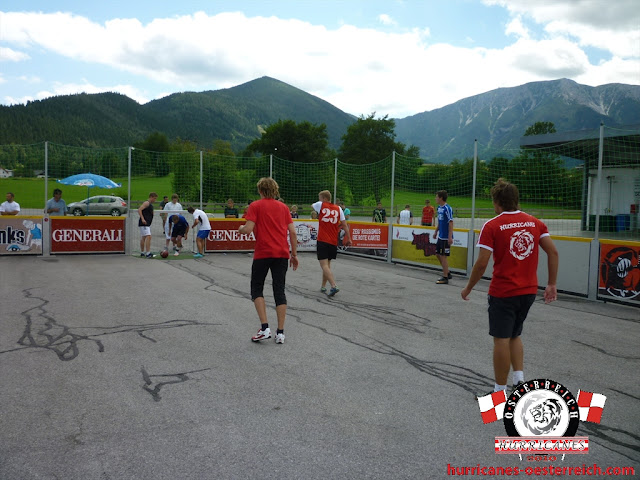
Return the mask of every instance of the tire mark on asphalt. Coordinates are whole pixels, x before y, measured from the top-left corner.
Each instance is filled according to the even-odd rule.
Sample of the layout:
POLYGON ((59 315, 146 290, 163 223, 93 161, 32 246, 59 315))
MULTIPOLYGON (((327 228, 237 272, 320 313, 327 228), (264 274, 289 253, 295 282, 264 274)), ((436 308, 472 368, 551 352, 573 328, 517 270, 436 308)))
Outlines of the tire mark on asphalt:
POLYGON ((640 356, 630 356, 610 353, 603 349, 590 344, 575 340, 572 340, 572 342, 591 348, 605 355, 616 358, 619 358, 631 360, 640 360, 640 356))
POLYGON ((163 387, 167 385, 182 383, 192 379, 189 375, 192 374, 211 370, 211 368, 207 368, 185 372, 170 374, 158 374, 150 375, 147 371, 144 366, 141 369, 142 376, 144 381, 143 389, 149 393, 156 402, 158 402, 162 399, 160 392, 163 387), (174 378, 174 380, 159 382, 154 382, 151 378, 174 378))
POLYGON ((608 426, 603 424, 599 424, 588 422, 580 422, 579 429, 583 430, 591 437, 595 437, 600 440, 599 444, 603 447, 609 450, 619 454, 633 461, 639 461, 640 455, 630 456, 624 452, 614 448, 611 444, 615 446, 627 448, 636 452, 640 452, 640 436, 623 429, 608 426), (623 438, 618 438, 622 436, 623 438))
POLYGON ((446 362, 424 360, 374 338, 361 332, 355 332, 372 341, 368 344, 330 331, 326 328, 312 323, 306 322, 296 315, 291 315, 296 321, 309 327, 317 329, 328 335, 339 338, 351 344, 379 354, 400 358, 419 371, 426 374, 457 386, 475 395, 479 392, 486 391, 493 386, 493 379, 471 369, 446 362))
MULTIPOLYGON (((357 331, 363 336, 372 340, 371 344, 366 344, 345 336, 334 333, 323 327, 305 321, 294 315, 295 320, 309 327, 318 329, 324 333, 341 339, 348 343, 376 353, 400 358, 419 371, 443 381, 447 382, 472 393, 475 400, 479 392, 488 392, 493 385, 493 379, 471 369, 450 363, 424 360, 357 331)), ((596 424, 588 422, 580 422, 580 428, 586 430, 588 434, 600 440, 602 446, 631 460, 637 461, 639 459, 628 455, 622 449, 627 448, 640 453, 640 436, 627 430, 600 424, 596 424), (616 438, 612 434, 625 437, 625 439, 616 438)))

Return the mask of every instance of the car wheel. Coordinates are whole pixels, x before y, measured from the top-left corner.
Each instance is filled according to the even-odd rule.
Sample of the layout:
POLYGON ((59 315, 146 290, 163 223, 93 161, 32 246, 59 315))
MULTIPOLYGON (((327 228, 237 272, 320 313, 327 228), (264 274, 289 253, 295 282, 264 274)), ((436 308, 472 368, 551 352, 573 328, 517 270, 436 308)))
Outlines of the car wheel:
POLYGON ((110 213, 112 217, 113 216, 119 216, 121 215, 120 211, 116 208, 113 208, 110 213))
POLYGON ((83 212, 81 208, 74 208, 72 212, 74 216, 82 216, 83 214, 83 212))

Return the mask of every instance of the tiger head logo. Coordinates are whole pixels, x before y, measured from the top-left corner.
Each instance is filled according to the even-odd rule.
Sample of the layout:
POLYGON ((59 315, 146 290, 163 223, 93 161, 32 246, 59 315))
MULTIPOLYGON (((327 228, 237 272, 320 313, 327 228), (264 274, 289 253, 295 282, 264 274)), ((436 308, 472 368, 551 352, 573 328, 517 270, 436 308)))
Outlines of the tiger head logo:
POLYGON ((524 411, 523 423, 529 430, 532 434, 539 435, 553 435, 554 431, 562 421, 562 406, 559 400, 554 398, 546 398, 524 411))
POLYGON ((529 256, 534 250, 535 243, 533 234, 526 230, 520 230, 513 234, 510 239, 510 254, 519 260, 523 260, 529 256))

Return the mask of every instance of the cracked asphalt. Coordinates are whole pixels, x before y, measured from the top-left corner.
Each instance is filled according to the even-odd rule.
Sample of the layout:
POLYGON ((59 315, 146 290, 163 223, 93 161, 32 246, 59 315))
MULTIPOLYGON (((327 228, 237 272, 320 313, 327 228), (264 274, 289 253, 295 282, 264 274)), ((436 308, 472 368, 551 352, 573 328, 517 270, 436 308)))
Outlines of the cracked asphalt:
MULTIPOLYGON (((494 453, 494 437, 507 435, 501 422, 483 425, 476 397, 492 390, 493 372, 486 306, 487 281, 482 280, 466 303, 459 298, 466 279, 456 275, 449 285, 435 285, 439 272, 342 255, 332 265, 341 291, 333 299, 319 293, 321 272, 314 254, 301 253, 299 270, 287 272, 288 313, 285 344, 249 341, 260 325, 249 295, 251 257, 245 254, 208 254, 204 259, 150 260, 121 256, 0 257, 0 479, 380 479, 447 478, 447 466, 537 466, 549 464, 494 453)), ((588 465, 640 467, 640 349, 640 309, 561 295, 559 301, 546 306, 539 296, 524 325, 525 378, 549 378, 565 384, 575 396, 579 389, 607 395, 601 424, 581 422, 577 434, 590 437, 590 454, 569 456, 551 463, 559 467, 588 465)), ((265 291, 271 325, 275 330, 275 312, 269 279, 265 291)))

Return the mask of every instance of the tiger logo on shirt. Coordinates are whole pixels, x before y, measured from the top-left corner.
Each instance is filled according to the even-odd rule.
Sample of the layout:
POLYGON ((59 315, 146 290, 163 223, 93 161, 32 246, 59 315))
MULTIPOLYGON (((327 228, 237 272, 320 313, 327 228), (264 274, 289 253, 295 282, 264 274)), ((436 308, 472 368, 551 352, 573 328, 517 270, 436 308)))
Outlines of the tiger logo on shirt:
POLYGON ((535 245, 534 237, 532 233, 526 230, 520 230, 511 235, 510 242, 510 246, 509 250, 512 256, 519 260, 524 260, 532 253, 535 245))

